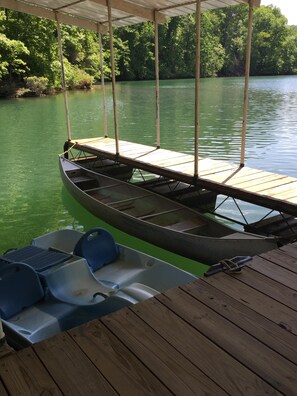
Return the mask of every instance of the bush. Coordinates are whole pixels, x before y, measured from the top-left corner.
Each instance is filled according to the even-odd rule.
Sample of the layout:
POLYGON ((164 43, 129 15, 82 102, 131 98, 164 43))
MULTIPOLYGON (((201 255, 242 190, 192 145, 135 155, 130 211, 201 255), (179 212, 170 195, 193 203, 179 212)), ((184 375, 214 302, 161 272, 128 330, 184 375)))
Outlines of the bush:
MULTIPOLYGON (((64 57, 64 63, 66 83, 66 87, 71 90, 72 89, 90 89, 95 79, 85 71, 73 65, 64 57)), ((61 66, 59 61, 54 61, 51 66, 51 68, 54 77, 53 86, 56 90, 62 88, 61 83, 61 66)))
POLYGON ((78 67, 72 66, 70 71, 69 69, 66 78, 66 83, 68 88, 71 89, 91 89, 93 82, 93 77, 83 70, 79 69, 78 67))
POLYGON ((36 95, 29 89, 27 88, 20 88, 18 89, 17 89, 15 93, 15 97, 18 98, 34 96, 36 95))
POLYGON ((26 87, 37 96, 41 96, 42 94, 46 93, 49 81, 48 78, 44 77, 31 76, 33 77, 29 77, 25 78, 26 83, 26 87))

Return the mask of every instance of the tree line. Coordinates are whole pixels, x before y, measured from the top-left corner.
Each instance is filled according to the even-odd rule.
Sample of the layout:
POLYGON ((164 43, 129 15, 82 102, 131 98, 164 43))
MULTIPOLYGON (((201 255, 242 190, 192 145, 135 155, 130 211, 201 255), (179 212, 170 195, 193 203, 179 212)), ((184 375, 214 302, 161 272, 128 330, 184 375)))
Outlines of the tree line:
MULTIPOLYGON (((0 96, 38 95, 61 89, 61 80, 56 27, 55 22, 6 9, 0 9, 0 96)), ((224 76, 244 76, 248 12, 248 8, 244 5, 203 12, 201 22, 201 77, 224 76)), ((251 75, 276 75, 297 73, 297 26, 289 26, 286 19, 278 8, 270 6, 261 6, 254 11, 251 64, 251 75)), ((170 18, 164 25, 159 25, 159 71, 161 79, 192 78, 195 74, 196 57, 195 52, 196 29, 195 24, 195 14, 170 18)), ((155 78, 154 40, 154 23, 148 22, 114 30, 114 39, 116 74, 118 80, 147 80, 155 78)), ((90 88, 93 83, 100 80, 100 60, 98 38, 96 33, 75 27, 61 25, 67 88, 90 88)), ((109 38, 107 33, 103 37, 104 76, 107 80, 111 78, 110 61, 109 38)))

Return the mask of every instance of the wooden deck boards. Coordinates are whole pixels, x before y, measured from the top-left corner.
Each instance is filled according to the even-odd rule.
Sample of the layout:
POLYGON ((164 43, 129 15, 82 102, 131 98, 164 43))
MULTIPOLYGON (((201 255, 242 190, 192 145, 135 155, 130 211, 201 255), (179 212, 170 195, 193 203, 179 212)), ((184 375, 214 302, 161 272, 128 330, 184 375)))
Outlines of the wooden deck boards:
POLYGON ((240 274, 232 275, 221 273, 201 279, 158 295, 151 299, 78 327, 18 352, 0 359, 0 394, 13 396, 49 394, 54 395, 145 395, 149 394, 164 395, 264 395, 296 395, 297 379, 297 244, 292 244, 254 258, 240 274))
MULTIPOLYGON (((196 182, 193 177, 194 169, 194 158, 192 155, 179 153, 164 149, 157 149, 153 147, 124 141, 119 141, 119 156, 117 157, 119 161, 153 173, 185 182, 191 184, 195 182, 202 187, 224 195, 231 196, 245 201, 293 215, 297 215, 297 179, 283 175, 276 174, 245 167, 241 168, 237 165, 222 161, 204 158, 199 157, 198 166, 198 172, 199 176, 196 182)), ((84 139, 74 140, 70 142, 70 147, 74 144, 78 149, 95 154, 100 154, 114 160, 116 156, 115 140, 110 138, 94 138, 92 139, 84 139)))

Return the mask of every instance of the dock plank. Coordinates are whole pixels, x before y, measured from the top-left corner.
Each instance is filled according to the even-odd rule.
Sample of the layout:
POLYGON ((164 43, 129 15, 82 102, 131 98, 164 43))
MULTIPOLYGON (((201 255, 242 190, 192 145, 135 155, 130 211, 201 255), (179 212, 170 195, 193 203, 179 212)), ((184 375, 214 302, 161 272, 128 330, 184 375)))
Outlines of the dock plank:
POLYGON ((8 396, 8 394, 5 388, 3 383, 2 382, 0 378, 0 395, 3 396, 8 396))
POLYGON ((280 247, 280 251, 282 251, 286 253, 288 255, 296 259, 297 261, 297 242, 293 243, 280 247))
MULTIPOLYGON (((219 276, 211 277, 206 279, 207 282, 236 300, 244 304, 263 316, 296 335, 297 335, 297 320, 296 311, 284 305, 276 300, 274 300, 272 305, 271 298, 262 292, 255 289, 253 290, 243 281, 244 277, 234 275, 224 276, 224 274, 219 274, 219 276)), ((265 287, 265 284, 262 285, 262 291, 265 287)), ((245 270, 242 275, 246 272, 245 270)))
POLYGON ((240 302, 235 300, 219 290, 208 284, 201 279, 201 282, 190 283, 180 287, 183 290, 222 316, 238 326, 238 327, 256 338, 263 343, 289 360, 297 365, 297 344, 296 336, 282 328, 240 302))
POLYGON ((123 309, 58 335, 18 352, 0 358, 0 396, 57 395, 125 395, 235 395, 296 395, 297 383, 297 306, 296 275, 297 249, 297 242, 255 257, 236 275, 222 272, 161 293, 150 299, 123 309))
POLYGON ((97 321, 93 321, 84 326, 69 331, 73 338, 79 345, 89 359, 94 365, 99 370, 119 394, 130 396, 134 394, 140 395, 143 394, 156 394, 159 392, 163 395, 171 395, 170 391, 147 369, 143 363, 134 356, 127 347, 119 340, 101 323, 97 321))
POLYGON ((183 164, 189 162, 191 162, 191 158, 189 158, 189 156, 185 154, 180 154, 182 155, 168 156, 164 156, 161 158, 151 158, 150 161, 152 164, 157 166, 164 167, 168 167, 174 165, 183 164))
POLYGON ((289 203, 296 204, 297 204, 297 194, 294 190, 294 195, 293 195, 290 197, 286 199, 289 203))
POLYGON ((240 172, 239 172, 233 176, 232 177, 231 179, 226 181, 226 184, 230 184, 237 185, 250 181, 258 180, 271 175, 271 174, 272 173, 261 170, 246 167, 242 168, 239 168, 240 172))
MULTIPOLYGON (((220 166, 210 168, 200 169, 199 173, 200 177, 208 177, 208 176, 212 177, 215 175, 219 175, 221 176, 224 171, 224 173, 226 172, 231 173, 229 172, 234 172, 234 166, 226 164, 223 164, 220 166)), ((189 170, 187 173, 189 174, 189 170)))
POLYGON ((282 185, 266 190, 265 193, 266 194, 272 197, 274 197, 280 199, 285 195, 296 193, 297 185, 297 181, 292 182, 292 181, 288 183, 287 183, 284 185, 282 185))
MULTIPOLYGON (((261 273, 270 278, 293 290, 297 291, 297 274, 283 267, 281 267, 274 263, 270 261, 265 260, 262 258, 258 257, 249 262, 249 267, 255 270, 260 273, 261 273)), ((296 312, 297 310, 297 304, 296 306, 296 312)), ((297 303, 297 297, 296 300, 297 303)))
POLYGON ((217 183, 220 185, 226 185, 227 181, 231 179, 239 170, 239 168, 237 167, 229 167, 228 169, 221 172, 204 175, 203 173, 199 173, 199 176, 201 180, 206 180, 212 183, 217 183))
POLYGON ((169 310, 161 303, 154 298, 143 302, 131 308, 138 316, 152 327, 168 342, 173 345, 181 353, 229 394, 238 396, 239 395, 272 394, 279 394, 276 390, 228 354, 173 312, 169 310))
POLYGON ((0 377, 10 395, 22 396, 37 395, 47 395, 59 396, 63 394, 57 385, 51 377, 34 352, 31 347, 18 352, 17 354, 13 354, 5 357, 0 360, 0 377))
POLYGON ((297 369, 296 365, 289 362, 283 357, 247 333, 241 331, 241 329, 197 300, 194 305, 192 302, 192 297, 180 289, 170 290, 159 296, 157 294, 156 298, 172 311, 178 315, 201 333, 244 365, 280 392, 289 395, 295 395, 297 387, 297 369), (237 342, 233 343, 236 338, 237 342), (287 380, 283 381, 284 377, 287 380))
POLYGON ((208 377, 204 374, 171 345, 129 309, 127 308, 102 319, 103 323, 117 336, 121 339, 130 350, 168 387, 173 394, 187 395, 224 394, 226 393, 220 388, 208 377))
POLYGON ((293 290, 281 284, 274 279, 266 276, 259 272, 255 271, 250 267, 247 271, 243 271, 238 278, 238 280, 272 298, 276 300, 290 308, 296 311, 296 292, 293 290))
POLYGON ((276 264, 280 267, 286 268, 287 269, 297 274, 297 259, 288 254, 288 251, 276 250, 272 251, 271 251, 264 253, 263 253, 259 256, 261 257, 272 262, 272 263, 276 264))
POLYGON ((278 175, 269 173, 271 174, 262 175, 261 177, 260 177, 256 179, 243 182, 234 182, 231 184, 235 187, 239 187, 250 191, 260 192, 263 191, 268 188, 276 186, 285 184, 288 180, 288 178, 282 175, 278 175))
POLYGON ((72 396, 98 395, 99 390, 101 395, 117 395, 117 393, 104 377, 97 369, 73 340, 67 333, 61 333, 40 343, 34 345, 33 348, 42 363, 46 366, 48 371, 55 382, 58 383, 63 395, 72 396))
POLYGON ((117 160, 124 163, 164 177, 170 178, 190 184, 196 184, 201 187, 227 196, 231 196, 238 199, 293 215, 297 215, 297 179, 284 175, 263 171, 257 170, 247 167, 241 167, 236 164, 225 161, 199 157, 198 166, 198 178, 194 178, 194 156, 190 154, 184 154, 161 148, 157 149, 156 147, 143 145, 120 140, 119 143, 119 155, 116 156, 114 139, 108 138, 93 140, 84 139, 70 142, 70 145, 77 143, 76 149, 93 154, 98 154, 104 157, 117 160), (181 160, 180 155, 187 156, 181 160))

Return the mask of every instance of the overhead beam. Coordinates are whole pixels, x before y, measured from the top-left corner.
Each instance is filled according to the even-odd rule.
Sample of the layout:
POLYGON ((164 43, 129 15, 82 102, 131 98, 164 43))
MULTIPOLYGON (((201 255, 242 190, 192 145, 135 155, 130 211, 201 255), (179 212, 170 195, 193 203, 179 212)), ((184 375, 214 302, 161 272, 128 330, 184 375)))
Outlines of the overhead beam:
MULTIPOLYGON (((45 18, 55 21, 56 19, 56 13, 58 12, 60 23, 76 26, 97 32, 98 32, 98 25, 102 34, 107 31, 107 26, 106 26, 108 21, 96 21, 96 19, 86 18, 71 15, 71 12, 63 11, 66 8, 70 8, 76 4, 84 2, 86 0, 73 0, 57 9, 51 9, 47 7, 26 3, 25 1, 11 0, 0 0, 0 7, 10 9, 21 12, 30 14, 38 17, 45 18)), ((190 0, 180 3, 176 3, 156 9, 145 7, 126 0, 111 0, 111 8, 120 11, 125 12, 127 15, 121 18, 114 18, 113 22, 123 19, 128 19, 132 17, 137 17, 146 20, 152 21, 159 24, 165 23, 167 16, 164 14, 169 10, 192 5, 196 3, 196 0, 190 0)), ((94 3, 107 7, 107 0, 88 0, 94 3)), ((261 3, 261 0, 254 0, 253 5, 254 8, 259 7, 261 3)), ((251 0, 236 0, 240 3, 249 4, 251 0)), ((202 4, 207 0, 201 0, 202 4)), ((224 6, 222 2, 222 7, 224 6)))
MULTIPOLYGON (((166 20, 166 16, 157 11, 123 0, 113 0, 111 3, 111 8, 115 10, 122 11, 129 14, 126 18, 133 17, 140 17, 147 20, 155 21, 157 19, 158 24, 163 24, 166 20)), ((77 5, 77 4, 82 3, 87 0, 78 0, 67 4, 65 4, 57 9, 55 10, 60 10, 77 5)), ((107 0, 90 0, 94 3, 102 5, 107 7, 107 0)), ((113 21, 118 19, 112 19, 113 21)))
MULTIPOLYGON (((65 5, 56 10, 52 10, 41 6, 27 4, 23 2, 15 0, 0 0, 0 7, 6 8, 44 18, 55 20, 56 13, 58 10, 60 22, 64 24, 73 25, 95 31, 97 32, 97 22, 73 16, 66 12, 62 12, 62 10, 73 5, 73 1, 69 5, 65 5)), ((125 1, 126 0, 111 0, 111 8, 127 13, 132 17, 133 16, 139 17, 145 20, 153 21, 157 21, 157 23, 162 24, 166 22, 166 16, 160 12, 125 1)), ((99 4, 107 7, 107 0, 92 0, 93 3, 99 4)))
MULTIPOLYGON (((57 13, 54 11, 43 7, 31 5, 19 1, 13 0, 0 0, 0 7, 1 7, 28 14, 35 16, 52 20, 56 22, 56 17, 57 13)), ((98 32, 98 23, 81 18, 78 18, 58 11, 59 22, 63 24, 71 25, 76 26, 87 29, 93 31, 98 32)), ((99 26, 102 33, 106 32, 107 28, 103 26, 99 26)))
POLYGON ((260 7, 261 3, 261 0, 250 0, 252 7, 256 8, 260 7))
MULTIPOLYGON (((135 17, 139 17, 151 21, 157 21, 157 23, 162 24, 166 22, 166 16, 163 14, 153 9, 146 8, 130 2, 123 0, 111 0, 110 3, 111 9, 122 11, 135 17)), ((102 5, 107 7, 107 0, 92 0, 92 2, 102 5)))
MULTIPOLYGON (((196 0, 189 0, 182 3, 177 3, 170 5, 162 7, 159 7, 158 10, 161 13, 170 10, 183 7, 194 5, 196 4, 196 0)), ((253 7, 256 8, 260 6, 261 4, 261 0, 254 0, 254 2, 253 7)), ((244 4, 249 5, 249 4, 251 0, 237 0, 238 2, 244 4)), ((230 7, 231 6, 226 3, 222 2, 222 4, 221 8, 228 7, 230 7)), ((207 0, 201 0, 202 5, 204 3, 202 2, 207 2, 207 0)))

